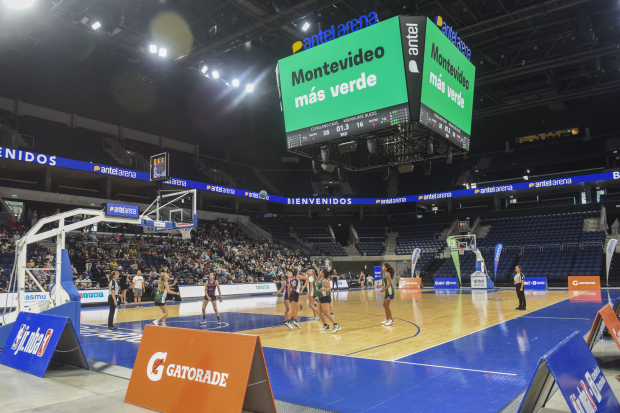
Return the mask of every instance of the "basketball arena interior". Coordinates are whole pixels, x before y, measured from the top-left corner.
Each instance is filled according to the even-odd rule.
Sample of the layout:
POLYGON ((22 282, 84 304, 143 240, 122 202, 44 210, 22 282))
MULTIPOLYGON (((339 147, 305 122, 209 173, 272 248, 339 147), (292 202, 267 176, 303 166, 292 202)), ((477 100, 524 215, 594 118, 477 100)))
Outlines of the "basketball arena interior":
POLYGON ((620 412, 620 245, 620 1, 603 0, 0 0, 0 412, 350 412, 574 412, 620 412))

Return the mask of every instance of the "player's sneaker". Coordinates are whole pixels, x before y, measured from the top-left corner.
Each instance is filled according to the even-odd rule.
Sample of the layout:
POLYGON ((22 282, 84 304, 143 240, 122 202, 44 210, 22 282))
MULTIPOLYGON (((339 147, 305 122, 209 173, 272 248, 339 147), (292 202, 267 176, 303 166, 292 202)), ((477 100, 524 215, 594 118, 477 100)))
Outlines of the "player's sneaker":
POLYGON ((301 311, 303 309, 303 305, 301 304, 300 303, 299 310, 301 311))
POLYGON ((167 326, 166 323, 163 323, 160 325, 166 327, 167 326))
POLYGON ((385 324, 383 325, 388 326, 389 326, 393 324, 394 324, 393 320, 387 320, 389 321, 385 324))
POLYGON ((342 328, 337 324, 335 324, 333 329, 332 334, 334 334, 342 328))
POLYGON ((330 314, 332 317, 336 317, 335 316, 333 312, 330 312, 330 314))
POLYGON ((217 323, 218 326, 222 326, 220 325, 222 324, 220 320, 218 320, 217 323))
POLYGON ((301 327, 296 320, 295 322, 294 320, 293 324, 294 326, 300 329, 301 329, 301 327))
POLYGON ((206 324, 206 320, 204 318, 201 322, 200 320, 200 324, 202 325, 206 324))
POLYGON ((319 331, 328 331, 330 330, 328 325, 323 325, 325 326, 321 327, 319 331))
POLYGON ((285 323, 285 326, 290 329, 293 329, 294 328, 291 323, 287 323, 289 322, 285 323))
POLYGON ((157 320, 153 320, 151 324, 157 326, 159 325, 159 322, 157 320))
POLYGON ((382 325, 386 325, 386 323, 390 320, 385 319, 387 320, 382 321, 381 323, 382 325))

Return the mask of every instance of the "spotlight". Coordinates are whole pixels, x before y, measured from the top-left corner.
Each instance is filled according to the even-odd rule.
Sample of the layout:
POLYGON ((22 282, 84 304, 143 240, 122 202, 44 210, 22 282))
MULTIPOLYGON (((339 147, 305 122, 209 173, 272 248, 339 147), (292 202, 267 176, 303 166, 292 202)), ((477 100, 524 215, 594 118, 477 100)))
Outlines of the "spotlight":
POLYGON ((167 53, 167 50, 164 48, 160 48, 158 53, 160 57, 166 57, 167 53))
POLYGON ((251 93, 252 93, 254 89, 254 85, 253 84, 250 84, 246 85, 246 92, 251 93))
POLYGON ((452 152, 450 148, 448 148, 446 152, 446 163, 448 164, 452 164, 452 152))
POLYGON ((216 79, 219 78, 219 71, 213 71, 212 73, 212 77, 216 79))
POLYGON ((206 74, 208 69, 208 68, 205 64, 205 67, 204 65, 200 71, 202 74, 206 74))
POLYGON ((323 146, 322 148, 321 146, 321 158, 324 164, 329 162, 329 149, 327 146, 323 146))
POLYGON ((149 52, 153 54, 156 54, 158 50, 157 46, 155 45, 150 45, 149 48, 149 52))
POLYGON ((431 169, 431 162, 429 161, 424 161, 423 163, 423 167, 424 175, 430 175, 431 169))
POLYGON ((374 137, 372 138, 367 139, 367 147, 370 154, 375 154, 376 152, 376 140, 374 137))
POLYGON ((446 152, 447 148, 447 145, 445 141, 441 141, 441 142, 438 148, 437 147, 437 152, 442 155, 446 152))
POLYGON ((234 87, 238 87, 240 84, 239 80, 238 79, 234 79, 232 82, 232 84, 234 87))
POLYGON ((9 7, 15 9, 25 9, 31 7, 35 2, 35 0, 4 0, 4 4, 9 7))
POLYGON ((428 155, 433 155, 433 142, 431 138, 428 138, 426 142, 426 151, 428 155))
POLYGON ((301 30, 305 32, 309 29, 310 25, 308 22, 305 22, 302 27, 301 30))
POLYGON ((524 174, 523 179, 527 181, 529 178, 526 174, 525 176, 524 174))
POLYGON ((101 23, 97 21, 98 22, 93 23, 91 27, 95 30, 99 29, 101 27, 101 23))

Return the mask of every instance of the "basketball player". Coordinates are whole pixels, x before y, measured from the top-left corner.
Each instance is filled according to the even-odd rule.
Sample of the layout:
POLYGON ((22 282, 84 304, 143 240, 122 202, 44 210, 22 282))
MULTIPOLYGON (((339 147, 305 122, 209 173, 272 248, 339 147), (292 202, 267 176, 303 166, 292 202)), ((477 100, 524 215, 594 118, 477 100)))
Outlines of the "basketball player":
POLYGON ((310 269, 308 272, 309 275, 307 280, 302 289, 302 291, 307 288, 308 293, 307 294, 308 303, 310 308, 313 312, 314 316, 310 318, 310 321, 318 321, 319 319, 317 309, 318 305, 315 300, 314 289, 314 285, 317 281, 317 278, 313 269, 310 269))
POLYGON ((208 282, 205 285, 205 295, 203 300, 202 309, 203 320, 199 323, 203 325, 206 324, 206 308, 209 302, 211 302, 217 317, 217 325, 221 327, 221 323, 217 306, 216 302, 215 289, 217 288, 219 296, 219 301, 222 302, 221 293, 219 282, 215 278, 214 273, 210 273, 208 282))
POLYGON ((289 297, 292 314, 292 316, 287 325, 288 328, 292 329, 294 327, 301 328, 298 322, 298 314, 301 307, 299 304, 299 295, 302 291, 301 282, 303 280, 308 280, 308 276, 298 274, 298 270, 294 268, 294 269, 288 271, 287 275, 290 279, 288 284, 289 292, 289 297))
POLYGON ((363 272, 363 270, 360 274, 359 278, 360 282, 360 287, 363 289, 365 286, 365 276, 363 272))
POLYGON ((319 331, 329 331, 329 327, 325 321, 324 315, 333 323, 333 334, 340 330, 341 328, 335 321, 333 314, 331 311, 331 289, 329 281, 327 278, 330 272, 326 269, 322 269, 315 287, 316 288, 315 293, 319 300, 319 316, 324 326, 319 331))
POLYGON ((169 275, 168 273, 162 273, 159 280, 158 285, 158 291, 155 297, 155 305, 159 307, 162 311, 162 315, 157 319, 152 322, 153 325, 160 325, 160 320, 162 326, 166 326, 165 322, 168 315, 168 309, 166 303, 166 298, 168 294, 173 295, 180 295, 180 293, 173 292, 170 288, 168 281, 169 275))
POLYGON ((289 281, 287 277, 283 275, 281 286, 277 292, 272 295, 277 296, 284 290, 284 295, 283 299, 285 307, 285 318, 284 325, 291 329, 288 325, 290 309, 289 294, 289 281))
POLYGON ((392 278, 395 272, 393 268, 389 263, 384 263, 383 267, 383 271, 382 284, 377 286, 381 293, 384 293, 384 298, 383 305, 386 316, 386 320, 385 320, 380 324, 387 326, 394 324, 390 307, 390 303, 394 298, 394 289, 392 285, 392 278))

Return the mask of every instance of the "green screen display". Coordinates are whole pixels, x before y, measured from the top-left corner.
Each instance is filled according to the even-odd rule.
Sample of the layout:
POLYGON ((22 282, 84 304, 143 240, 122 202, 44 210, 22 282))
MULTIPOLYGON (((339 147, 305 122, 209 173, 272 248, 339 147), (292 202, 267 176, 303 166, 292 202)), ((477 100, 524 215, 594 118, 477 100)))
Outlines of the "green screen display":
POLYGON ((471 133, 472 110, 475 73, 475 67, 454 45, 441 31, 441 30, 428 19, 426 27, 426 34, 424 52, 424 61, 422 82, 421 103, 434 111, 468 135, 471 133))
MULTIPOLYGON (((287 133, 388 107, 404 104, 408 101, 398 18, 395 17, 279 61, 278 69, 285 128, 287 133)), ((338 137, 333 135, 324 138, 338 137)))

